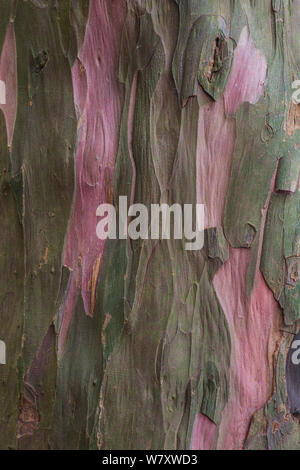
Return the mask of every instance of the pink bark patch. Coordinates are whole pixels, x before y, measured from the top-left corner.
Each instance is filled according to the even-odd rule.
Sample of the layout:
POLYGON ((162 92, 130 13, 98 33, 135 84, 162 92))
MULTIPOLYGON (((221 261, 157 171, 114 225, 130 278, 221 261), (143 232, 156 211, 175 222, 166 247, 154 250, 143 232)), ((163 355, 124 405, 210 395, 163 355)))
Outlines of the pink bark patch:
POLYGON ((244 249, 231 249, 230 258, 217 273, 214 279, 214 286, 220 302, 228 320, 232 341, 232 349, 230 385, 230 399, 224 411, 221 425, 219 431, 219 437, 218 448, 223 449, 242 449, 252 415, 258 410, 263 407, 272 394, 272 354, 276 347, 276 342, 279 338, 280 310, 260 271, 258 271, 254 289, 250 298, 247 298, 246 285, 246 274, 250 256, 250 250, 244 249))
MULTIPOLYGON (((73 212, 67 238, 63 263, 73 271, 73 282, 81 291, 86 314, 92 316, 94 311, 97 283, 101 266, 101 258, 104 248, 105 242, 97 238, 96 233, 97 220, 96 215, 96 209, 102 203, 112 203, 113 197, 113 176, 118 144, 118 135, 121 107, 121 89, 118 80, 118 65, 121 29, 126 11, 125 0, 99 0, 95 2, 90 2, 90 12, 83 45, 72 70, 75 106, 78 118, 78 137, 76 161, 76 189, 73 212)), ((70 305, 74 304, 74 289, 70 288, 64 303, 66 318, 63 311, 61 334, 63 338, 62 348, 72 316, 70 305)))
POLYGON ((199 114, 197 144, 197 202, 205 204, 205 228, 218 227, 222 225, 223 214, 230 175, 235 139, 235 123, 234 119, 225 115, 223 96, 218 101, 218 102, 206 105, 200 109, 199 114))
POLYGON ((245 27, 241 34, 237 48, 235 49, 233 65, 225 93, 225 108, 227 114, 234 114, 242 102, 249 102, 254 105, 264 93, 264 84, 266 80, 267 72, 267 62, 262 52, 256 49, 247 28, 245 27))
POLYGON ((0 79, 3 83, 0 103, 0 107, 4 114, 6 122, 8 141, 8 145, 11 146, 13 135, 16 118, 17 106, 17 72, 16 49, 16 45, 14 29, 14 25, 11 21, 7 28, 5 39, 2 50, 0 60, 0 79))
POLYGON ((272 353, 276 347, 276 343, 279 338, 279 330, 281 315, 280 309, 272 293, 259 270, 267 212, 272 194, 274 190, 278 165, 277 165, 271 183, 270 189, 266 203, 262 211, 261 227, 257 260, 255 285, 250 299, 247 298, 246 285, 246 276, 251 254, 249 249, 231 249, 231 254, 228 262, 223 265, 214 278, 214 285, 216 292, 229 323, 233 347, 230 384, 230 399, 225 410, 220 431, 220 446, 225 449, 242 448, 252 416, 256 411, 263 407, 272 394, 272 353))
POLYGON ((246 101, 255 104, 264 92, 264 84, 267 72, 267 63, 264 55, 255 47, 246 27, 241 34, 239 42, 235 52, 232 69, 225 93, 217 102, 210 103, 202 107, 199 112, 197 148, 197 203, 205 203, 205 228, 217 227, 222 225, 223 215, 231 169, 235 138, 236 127, 234 118, 228 115, 234 114, 242 103, 246 101))
MULTIPOLYGON (((258 269, 260 260, 266 209, 269 203, 270 194, 262 214, 262 227, 257 265, 257 273, 255 285, 251 298, 247 298, 246 275, 251 251, 244 249, 231 249, 230 258, 217 273, 214 280, 214 286, 230 327, 232 346, 231 385, 229 402, 224 411, 224 416, 220 429, 219 448, 231 449, 235 445, 242 447, 247 431, 250 419, 254 412, 263 406, 271 394, 271 382, 272 376, 270 355, 273 350, 280 317, 278 306, 258 269)), ((224 210, 230 175, 235 142, 236 126, 233 115, 241 104, 246 101, 255 104, 263 93, 267 72, 267 62, 262 53, 256 49, 247 29, 243 29, 235 52, 231 74, 224 95, 216 102, 208 104, 200 109, 198 127, 197 160, 197 203, 205 203, 205 228, 222 226, 224 210)), ((192 446, 200 449, 213 443, 213 437, 207 442, 208 436, 213 436, 211 423, 198 416, 195 425, 192 446)), ((272 192, 275 177, 272 182, 272 192)))
POLYGON ((204 415, 200 413, 198 413, 194 424, 191 442, 191 450, 213 450, 215 446, 216 439, 217 433, 217 425, 204 415))

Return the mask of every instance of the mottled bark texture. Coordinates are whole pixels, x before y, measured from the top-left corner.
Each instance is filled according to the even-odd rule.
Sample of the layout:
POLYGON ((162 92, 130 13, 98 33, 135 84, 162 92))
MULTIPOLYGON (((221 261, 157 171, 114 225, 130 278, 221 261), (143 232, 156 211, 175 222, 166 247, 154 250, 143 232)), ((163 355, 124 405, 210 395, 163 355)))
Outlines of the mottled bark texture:
POLYGON ((291 342, 298 338, 300 323, 300 191, 300 107, 292 102, 292 83, 300 78, 300 0, 0 0, 0 79, 6 83, 6 103, 0 105, 0 200, 2 227, 0 242, 0 339, 7 344, 7 364, 0 366, 0 448, 5 449, 300 449, 300 366, 291 366, 291 342), (204 203, 206 208, 205 246, 201 251, 188 252, 181 240, 99 240, 96 235, 96 209, 101 202, 117 203, 120 195, 149 207, 154 203, 204 203))

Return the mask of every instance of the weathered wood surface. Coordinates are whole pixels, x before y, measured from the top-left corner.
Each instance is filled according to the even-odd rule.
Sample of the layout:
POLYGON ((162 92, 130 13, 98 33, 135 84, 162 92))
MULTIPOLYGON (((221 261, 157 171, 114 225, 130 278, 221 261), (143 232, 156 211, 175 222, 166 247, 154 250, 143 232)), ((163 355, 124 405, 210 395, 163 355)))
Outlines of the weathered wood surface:
POLYGON ((293 82, 300 79, 300 0, 94 0, 0 0, 0 79, 6 83, 6 104, 0 104, 0 161, 2 234, 0 244, 0 337, 7 345, 7 365, 0 365, 0 449, 300 449, 300 366, 292 364, 290 348, 299 333, 300 203, 300 107, 292 102, 293 82), (121 194, 148 207, 155 203, 203 203, 206 207, 205 247, 200 251, 186 252, 181 240, 100 241, 96 235, 96 209, 101 202, 117 202, 121 194))

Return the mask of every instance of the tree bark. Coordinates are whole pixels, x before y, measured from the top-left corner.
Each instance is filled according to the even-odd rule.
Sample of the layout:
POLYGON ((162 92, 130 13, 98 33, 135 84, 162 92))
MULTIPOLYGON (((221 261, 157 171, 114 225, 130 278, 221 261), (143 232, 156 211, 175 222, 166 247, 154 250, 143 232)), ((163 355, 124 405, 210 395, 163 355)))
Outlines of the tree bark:
POLYGON ((293 102, 293 81, 300 79, 300 0, 29 0, 0 0, 0 80, 6 84, 5 98, 0 105, 0 203, 3 229, 0 244, 0 339, 6 344, 6 364, 0 365, 0 449, 299 449, 300 367, 293 360, 294 343, 300 338, 300 224, 300 153, 300 105, 293 102), (119 196, 127 196, 129 203, 152 204, 205 204, 205 244, 200 251, 185 251, 185 240, 99 240, 96 234, 96 209, 102 202, 118 206, 119 196))

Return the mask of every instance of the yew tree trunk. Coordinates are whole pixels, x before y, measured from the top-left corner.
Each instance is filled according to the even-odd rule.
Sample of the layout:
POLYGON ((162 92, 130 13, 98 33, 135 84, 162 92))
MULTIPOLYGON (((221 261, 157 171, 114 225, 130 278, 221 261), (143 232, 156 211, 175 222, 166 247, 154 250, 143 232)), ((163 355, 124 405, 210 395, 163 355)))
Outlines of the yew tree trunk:
POLYGON ((0 364, 0 449, 300 449, 300 365, 291 359, 300 335, 300 184, 300 106, 292 99, 294 82, 300 79, 300 0, 0 0, 0 80, 6 85, 0 95, 0 211, 2 223, 0 242, 0 339, 6 346, 6 364, 0 364), (205 204, 205 245, 200 251, 186 251, 184 240, 100 240, 96 234, 96 209, 102 202, 118 206, 119 196, 127 196, 130 204, 205 204))

